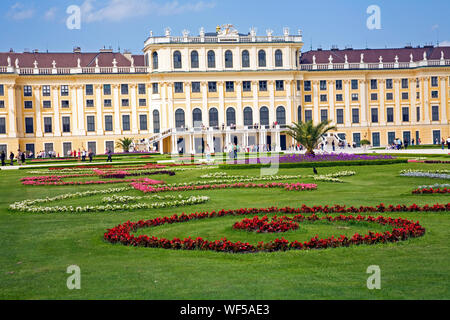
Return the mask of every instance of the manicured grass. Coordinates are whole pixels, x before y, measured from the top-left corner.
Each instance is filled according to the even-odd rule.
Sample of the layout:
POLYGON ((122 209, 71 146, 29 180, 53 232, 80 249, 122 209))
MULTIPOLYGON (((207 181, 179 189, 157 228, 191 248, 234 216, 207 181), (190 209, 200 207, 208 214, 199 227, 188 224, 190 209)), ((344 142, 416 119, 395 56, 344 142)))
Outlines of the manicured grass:
MULTIPOLYGON (((103 240, 103 234, 107 229, 129 220, 134 221, 175 214, 247 207, 258 207, 344 204, 350 206, 386 204, 432 204, 449 202, 448 195, 414 195, 410 192, 419 185, 449 182, 445 180, 398 176, 401 169, 446 169, 449 165, 410 163, 375 166, 318 168, 319 175, 348 169, 356 171, 357 175, 342 178, 346 183, 317 182, 319 190, 299 192, 276 189, 242 189, 183 192, 183 195, 208 195, 211 201, 201 205, 129 212, 66 214, 25 214, 8 211, 8 205, 15 201, 53 196, 64 193, 121 186, 125 185, 83 186, 22 186, 19 181, 28 171, 0 171, 0 232, 2 239, 0 250, 0 299, 297 299, 449 299, 450 252, 449 247, 450 213, 384 213, 383 216, 400 217, 420 222, 426 229, 426 236, 398 243, 320 250, 248 254, 232 254, 198 251, 183 251, 128 247, 108 243, 103 240), (380 265, 382 290, 368 290, 366 285, 368 265, 380 265), (81 267, 81 290, 68 290, 66 268, 73 263, 81 267)), ((232 229, 232 224, 244 217, 223 217, 213 219, 169 225, 139 230, 138 234, 172 237, 202 236, 211 240, 225 236, 234 241, 268 241, 283 236, 290 240, 306 240, 316 235, 325 236, 387 230, 378 224, 324 223, 300 223, 299 230, 282 234, 257 234, 232 229)), ((175 176, 159 175, 150 177, 170 183, 198 180, 205 170, 178 171, 175 176)), ((102 195, 82 199, 54 202, 59 205, 100 203, 102 195)), ((312 174, 312 168, 281 169, 277 174, 312 174)), ((259 169, 234 169, 232 175, 259 175, 259 169)), ((284 181, 315 182, 311 178, 284 181)), ((129 195, 143 195, 135 190, 123 193, 129 195)), ((221 172, 217 169, 206 172, 221 172)))

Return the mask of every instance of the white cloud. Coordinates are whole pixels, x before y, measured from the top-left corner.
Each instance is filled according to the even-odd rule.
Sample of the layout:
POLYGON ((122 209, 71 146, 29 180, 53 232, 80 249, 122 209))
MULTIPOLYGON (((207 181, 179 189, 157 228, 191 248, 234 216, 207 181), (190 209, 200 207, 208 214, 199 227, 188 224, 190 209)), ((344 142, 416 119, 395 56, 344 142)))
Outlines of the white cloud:
POLYGON ((24 20, 33 17, 34 13, 34 9, 30 7, 26 6, 25 6, 19 2, 18 2, 11 6, 9 11, 7 15, 13 19, 16 20, 24 20))
POLYGON ((47 20, 54 20, 55 16, 56 18, 57 8, 55 7, 53 7, 49 9, 44 13, 44 18, 47 20))
POLYGON ((448 40, 443 41, 439 42, 439 46, 441 47, 445 47, 450 46, 450 41, 448 40))
POLYGON ((85 0, 81 7, 82 11, 82 18, 84 22, 108 21, 116 22, 135 17, 150 15, 174 15, 192 12, 200 12, 215 7, 215 2, 198 0, 195 2, 189 2, 181 4, 177 0, 162 4, 157 3, 153 0, 108 0, 107 4, 102 7, 95 7, 95 0, 85 0))

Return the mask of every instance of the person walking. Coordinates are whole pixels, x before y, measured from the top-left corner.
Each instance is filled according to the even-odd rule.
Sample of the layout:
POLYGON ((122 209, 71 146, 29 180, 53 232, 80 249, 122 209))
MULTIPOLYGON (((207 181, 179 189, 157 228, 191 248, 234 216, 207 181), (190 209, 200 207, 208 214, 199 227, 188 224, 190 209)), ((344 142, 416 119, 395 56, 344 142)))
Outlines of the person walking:
POLYGON ((450 151, 450 137, 448 137, 447 142, 447 147, 450 151))
POLYGON ((25 156, 25 152, 22 152, 20 155, 21 159, 21 163, 24 164, 25 164, 26 157, 25 156))
POLYGON ((441 140, 441 147, 443 151, 445 148, 445 143, 446 143, 443 137, 441 140))
POLYGON ((84 149, 81 154, 82 160, 83 161, 87 160, 86 159, 86 152, 84 149))
POLYGON ((210 162, 211 158, 211 154, 209 144, 207 144, 205 149, 206 157, 207 162, 210 162))
POLYGON ((332 144, 332 149, 334 153, 335 150, 335 143, 333 139, 332 144))
POLYGON ((17 155, 17 160, 19 167, 22 163, 21 162, 21 152, 19 148, 17 155))
POLYGON ((11 152, 9 157, 10 159, 10 165, 13 166, 14 157, 14 153, 12 152, 11 152))
POLYGON ((108 154, 107 162, 112 162, 112 151, 109 149, 107 149, 107 156, 108 154))
POLYGON ((5 162, 6 156, 4 150, 2 150, 0 157, 1 158, 1 162, 2 166, 5 166, 5 162))
POLYGON ((89 149, 88 155, 89 159, 89 162, 92 162, 93 156, 93 154, 92 150, 89 149))

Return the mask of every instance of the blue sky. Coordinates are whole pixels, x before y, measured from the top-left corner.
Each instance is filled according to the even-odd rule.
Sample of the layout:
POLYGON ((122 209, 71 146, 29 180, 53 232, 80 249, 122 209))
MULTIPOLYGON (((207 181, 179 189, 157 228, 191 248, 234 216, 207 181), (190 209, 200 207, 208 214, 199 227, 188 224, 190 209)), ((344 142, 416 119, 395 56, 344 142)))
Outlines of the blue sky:
POLYGON ((0 51, 8 51, 11 47, 17 52, 23 52, 24 48, 55 52, 70 52, 74 46, 80 46, 84 52, 96 51, 104 46, 131 50, 135 54, 141 53, 144 41, 152 30, 155 35, 163 35, 165 27, 170 27, 173 35, 180 35, 183 29, 190 30, 191 34, 198 34, 200 27, 204 26, 206 31, 213 31, 218 24, 232 23, 241 33, 247 33, 252 26, 256 27, 258 35, 265 35, 267 29, 273 30, 275 34, 282 34, 283 27, 289 27, 292 34, 297 34, 298 28, 303 31, 304 46, 303 51, 320 47, 327 50, 333 45, 343 48, 348 45, 354 48, 368 48, 402 47, 409 43, 414 46, 432 43, 436 44, 438 38, 442 45, 450 45, 450 20, 448 16, 450 9, 450 0, 409 1, 403 0, 339 0, 323 0, 319 1, 287 0, 270 1, 260 0, 171 0, 167 1, 155 0, 0 0, 0 51), (81 7, 81 28, 77 30, 69 30, 66 26, 66 21, 69 16, 66 11, 71 4, 81 7), (381 11, 381 30, 369 30, 366 25, 366 21, 370 15, 366 11, 370 5, 378 5, 381 11))

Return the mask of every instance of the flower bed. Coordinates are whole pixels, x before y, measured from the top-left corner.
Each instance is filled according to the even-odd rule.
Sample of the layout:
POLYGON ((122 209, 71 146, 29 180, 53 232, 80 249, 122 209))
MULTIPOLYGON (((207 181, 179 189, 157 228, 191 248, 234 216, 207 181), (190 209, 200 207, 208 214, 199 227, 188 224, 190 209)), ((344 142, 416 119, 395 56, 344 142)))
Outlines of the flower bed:
POLYGON ((450 179, 450 170, 442 170, 426 171, 416 170, 406 169, 408 170, 404 170, 400 171, 400 176, 417 177, 435 178, 438 179, 450 179))
POLYGON ((106 180, 108 181, 100 180, 78 181, 62 181, 62 178, 86 176, 84 175, 66 175, 64 176, 47 176, 29 177, 25 177, 21 179, 22 185, 30 185, 34 186, 41 185, 56 185, 60 186, 67 185, 82 185, 105 184, 110 184, 127 183, 140 182, 151 185, 152 184, 164 184, 164 181, 153 180, 146 178, 131 179, 113 180, 106 180))
POLYGON ((450 193, 450 187, 445 187, 441 188, 437 187, 438 188, 429 187, 427 188, 418 188, 412 191, 413 194, 443 194, 450 193))
POLYGON ((275 233, 286 232, 290 230, 295 230, 299 228, 299 223, 293 222, 291 218, 284 216, 280 217, 274 216, 270 222, 267 215, 259 219, 259 216, 256 216, 252 219, 246 218, 239 222, 237 222, 233 225, 233 229, 249 231, 259 233, 275 233))
POLYGON ((132 222, 128 221, 104 232, 104 239, 112 244, 119 243, 129 246, 137 246, 157 248, 191 250, 209 250, 221 252, 244 253, 283 251, 294 249, 301 250, 346 247, 353 245, 385 243, 401 241, 425 235, 425 229, 419 223, 400 218, 362 216, 342 215, 346 213, 381 212, 419 212, 450 211, 450 204, 440 204, 420 206, 414 204, 409 206, 405 205, 389 206, 382 204, 375 207, 363 206, 358 208, 335 205, 331 207, 327 206, 321 206, 293 208, 288 207, 282 208, 273 207, 267 208, 251 208, 231 210, 225 210, 176 215, 169 217, 160 217, 145 221, 132 222), (225 238, 210 241, 199 237, 195 239, 189 238, 182 239, 176 238, 171 240, 143 235, 136 236, 131 234, 139 229, 167 224, 187 222, 193 220, 212 218, 224 216, 236 216, 262 214, 268 214, 272 213, 297 214, 291 219, 300 222, 307 220, 312 222, 322 220, 332 222, 339 221, 370 222, 393 226, 392 231, 379 232, 375 233, 370 231, 365 235, 355 234, 350 238, 343 235, 336 238, 334 236, 323 239, 316 236, 308 241, 300 242, 296 240, 291 242, 283 238, 267 242, 259 242, 256 246, 245 242, 231 242, 225 238), (339 213, 340 215, 335 217, 327 215, 319 218, 315 213, 339 213), (313 213, 304 217, 303 213, 313 213))

